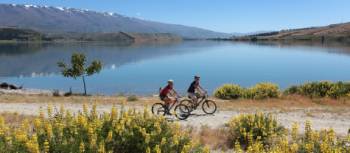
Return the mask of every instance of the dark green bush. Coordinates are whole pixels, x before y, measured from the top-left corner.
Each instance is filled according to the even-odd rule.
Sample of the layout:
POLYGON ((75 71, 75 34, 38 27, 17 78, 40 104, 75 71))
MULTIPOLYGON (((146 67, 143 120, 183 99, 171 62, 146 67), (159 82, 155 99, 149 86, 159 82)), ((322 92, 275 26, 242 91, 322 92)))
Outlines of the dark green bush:
POLYGON ((284 94, 288 95, 291 94, 298 94, 299 92, 299 87, 294 85, 292 86, 291 86, 284 91, 284 94))
POLYGON ((138 97, 136 95, 132 95, 127 97, 127 101, 131 102, 136 101, 138 101, 138 97))

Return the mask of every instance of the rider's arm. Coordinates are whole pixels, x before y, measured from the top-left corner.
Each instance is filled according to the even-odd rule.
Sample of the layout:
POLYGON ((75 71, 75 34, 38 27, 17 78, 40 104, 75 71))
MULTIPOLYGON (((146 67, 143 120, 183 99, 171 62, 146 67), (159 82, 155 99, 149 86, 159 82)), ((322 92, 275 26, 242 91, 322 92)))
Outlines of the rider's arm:
POLYGON ((203 86, 198 85, 198 89, 199 88, 201 92, 206 92, 204 93, 208 92, 203 88, 201 87, 203 86))
POLYGON ((175 89, 173 89, 174 93, 176 97, 180 97, 179 96, 175 89))

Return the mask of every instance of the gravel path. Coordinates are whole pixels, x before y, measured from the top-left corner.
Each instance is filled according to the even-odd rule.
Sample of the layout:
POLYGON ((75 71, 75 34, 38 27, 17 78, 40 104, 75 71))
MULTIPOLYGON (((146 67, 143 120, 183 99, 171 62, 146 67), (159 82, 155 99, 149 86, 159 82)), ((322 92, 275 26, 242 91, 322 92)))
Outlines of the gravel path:
MULTIPOLYGON (((306 120, 310 120, 312 123, 314 129, 318 130, 326 128, 333 128, 337 134, 342 135, 346 135, 350 127, 350 111, 341 113, 339 112, 333 112, 325 111, 314 109, 295 109, 291 111, 274 110, 262 111, 271 113, 275 115, 280 123, 289 129, 294 121, 300 123, 300 132, 303 132, 304 127, 303 125, 306 120)), ((229 121, 231 117, 235 116, 241 113, 254 113, 255 109, 248 110, 243 111, 239 110, 225 111, 219 111, 213 115, 206 115, 201 111, 194 112, 188 119, 184 121, 180 121, 181 124, 187 126, 187 125, 196 127, 207 126, 214 128, 222 127, 225 123, 229 121)), ((17 112, 24 115, 37 115, 41 106, 45 110, 49 103, 0 103, 0 112, 17 112)), ((77 112, 82 110, 82 104, 80 103, 77 104, 73 103, 63 103, 66 109, 70 110, 76 113, 77 112)), ((99 104, 97 108, 99 112, 109 111, 114 104, 99 104)), ((130 107, 126 106, 126 108, 134 108, 138 110, 142 110, 145 108, 142 106, 132 106, 130 107)), ((52 106, 59 108, 60 104, 52 106)), ((169 120, 176 120, 172 117, 169 117, 169 120)))

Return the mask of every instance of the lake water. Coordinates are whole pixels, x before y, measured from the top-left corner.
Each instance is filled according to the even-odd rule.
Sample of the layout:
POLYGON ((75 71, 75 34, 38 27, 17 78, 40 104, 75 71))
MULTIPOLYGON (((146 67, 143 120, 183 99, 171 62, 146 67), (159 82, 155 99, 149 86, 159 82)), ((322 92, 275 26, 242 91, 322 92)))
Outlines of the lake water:
POLYGON ((61 60, 68 61, 73 52, 84 52, 89 60, 98 59, 104 63, 104 67, 100 74, 86 78, 88 93, 95 93, 111 95, 119 93, 147 95, 157 93, 160 86, 164 86, 168 79, 173 79, 177 90, 184 93, 196 73, 202 77, 201 84, 211 92, 224 83, 234 83, 247 87, 260 82, 271 82, 279 84, 281 88, 310 81, 329 80, 333 81, 344 80, 350 80, 350 47, 339 45, 322 45, 298 44, 294 45, 282 44, 261 44, 230 42, 200 41, 187 41, 178 43, 164 44, 149 44, 124 46, 107 43, 96 43, 38 44, 0 44, 0 82, 5 82, 22 85, 27 88, 56 89, 68 91, 71 86, 74 92, 82 92, 83 86, 81 79, 64 78, 60 74, 56 63, 61 60))

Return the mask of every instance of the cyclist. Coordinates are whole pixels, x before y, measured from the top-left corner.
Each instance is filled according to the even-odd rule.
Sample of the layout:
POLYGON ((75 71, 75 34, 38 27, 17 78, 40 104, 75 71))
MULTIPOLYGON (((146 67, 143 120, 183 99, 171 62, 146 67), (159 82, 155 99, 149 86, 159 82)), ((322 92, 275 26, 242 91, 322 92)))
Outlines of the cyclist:
POLYGON ((190 85, 187 91, 188 93, 188 97, 195 103, 197 103, 198 98, 197 97, 196 93, 202 94, 206 92, 200 85, 200 76, 196 76, 198 75, 194 76, 194 80, 190 85))
MULTIPOLYGON (((178 97, 178 95, 173 86, 174 82, 173 80, 168 80, 167 82, 167 86, 160 90, 160 95, 159 95, 161 100, 165 102, 165 104, 167 107, 168 110, 170 105, 171 104, 176 102, 176 97, 178 97)), ((170 112, 168 111, 167 111, 168 113, 170 112)))

